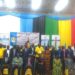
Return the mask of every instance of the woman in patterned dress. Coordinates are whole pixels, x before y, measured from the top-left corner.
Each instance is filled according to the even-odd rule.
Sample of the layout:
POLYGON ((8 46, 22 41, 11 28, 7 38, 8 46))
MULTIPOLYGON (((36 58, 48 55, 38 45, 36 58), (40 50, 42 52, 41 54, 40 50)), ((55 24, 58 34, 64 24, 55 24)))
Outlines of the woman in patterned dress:
POLYGON ((52 75, 62 75, 62 66, 60 58, 57 56, 53 59, 53 68, 52 75))

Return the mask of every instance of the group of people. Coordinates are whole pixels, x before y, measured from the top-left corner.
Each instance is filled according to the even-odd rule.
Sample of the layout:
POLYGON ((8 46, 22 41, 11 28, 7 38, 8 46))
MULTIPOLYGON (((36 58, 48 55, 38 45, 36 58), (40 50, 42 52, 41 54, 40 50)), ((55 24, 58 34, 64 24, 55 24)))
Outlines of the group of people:
MULTIPOLYGON (((4 67, 4 65, 7 65, 9 68, 13 68, 11 70, 12 73, 10 74, 14 75, 14 69, 17 68, 18 68, 19 72, 18 70, 19 74, 18 72, 19 75, 21 74, 20 71, 21 69, 25 70, 23 71, 26 72, 27 69, 30 68, 32 72, 32 74, 30 75, 38 75, 36 74, 43 75, 65 75, 65 69, 68 69, 70 71, 74 69, 75 69, 75 46, 74 47, 68 46, 67 48, 64 46, 60 46, 57 50, 55 47, 51 46, 47 46, 45 47, 41 46, 41 44, 36 45, 38 46, 34 46, 34 44, 30 45, 29 41, 27 41, 24 46, 21 46, 15 45, 11 48, 8 46, 6 47, 1 44, 0 45, 0 69, 4 67)), ((24 73, 22 73, 22 74, 26 74, 24 73)))

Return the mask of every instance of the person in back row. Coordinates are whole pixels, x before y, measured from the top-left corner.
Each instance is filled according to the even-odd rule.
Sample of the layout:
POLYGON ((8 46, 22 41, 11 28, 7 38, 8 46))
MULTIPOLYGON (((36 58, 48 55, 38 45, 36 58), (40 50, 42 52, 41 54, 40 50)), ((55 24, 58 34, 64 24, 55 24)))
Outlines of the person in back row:
POLYGON ((7 48, 5 51, 4 56, 4 60, 5 64, 10 64, 9 61, 10 53, 10 49, 8 45, 7 48))
POLYGON ((13 62, 11 62, 13 58, 14 57, 15 57, 18 52, 18 46, 14 45, 12 49, 11 47, 10 53, 10 57, 9 58, 10 64, 13 62))
POLYGON ((3 65, 4 55, 6 49, 4 48, 3 47, 1 43, 0 45, 0 67, 3 65))
POLYGON ((27 66, 28 61, 27 63, 28 59, 28 58, 32 52, 31 45, 30 47, 30 42, 28 40, 25 44, 25 47, 22 49, 24 49, 23 52, 23 63, 24 61, 23 68, 25 69, 27 66))
POLYGON ((35 50, 36 56, 38 59, 41 55, 42 57, 42 55, 44 51, 44 48, 40 45, 42 44, 38 44, 38 46, 36 46, 35 50))
POLYGON ((39 69, 38 67, 39 63, 39 59, 43 56, 44 52, 44 48, 40 45, 42 44, 37 44, 39 45, 35 47, 35 60, 36 58, 35 63, 35 73, 38 73, 39 69))

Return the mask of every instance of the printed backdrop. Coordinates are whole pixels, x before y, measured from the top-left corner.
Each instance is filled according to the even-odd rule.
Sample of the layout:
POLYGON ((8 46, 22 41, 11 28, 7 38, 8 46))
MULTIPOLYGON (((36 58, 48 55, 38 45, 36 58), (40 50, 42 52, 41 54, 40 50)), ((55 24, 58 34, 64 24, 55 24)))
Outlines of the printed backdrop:
POLYGON ((35 44, 36 46, 39 42, 39 33, 31 33, 27 32, 29 33, 21 32, 17 34, 17 45, 23 45, 28 41, 30 41, 30 44, 35 44))
POLYGON ((48 35, 41 35, 41 45, 43 46, 47 46, 49 44, 50 36, 48 35))
POLYGON ((52 35, 52 40, 51 45, 56 47, 57 50, 60 45, 60 36, 58 35, 52 35))
POLYGON ((31 44, 37 45, 39 42, 39 33, 31 33, 19 32, 21 33, 14 32, 10 32, 10 34, 8 33, 0 33, 0 43, 4 44, 5 45, 12 45, 10 46, 15 45, 23 45, 28 41, 30 41, 30 45, 31 44))
POLYGON ((10 42, 10 35, 7 33, 0 33, 0 43, 4 44, 5 45, 9 45, 10 44, 9 40, 10 42))

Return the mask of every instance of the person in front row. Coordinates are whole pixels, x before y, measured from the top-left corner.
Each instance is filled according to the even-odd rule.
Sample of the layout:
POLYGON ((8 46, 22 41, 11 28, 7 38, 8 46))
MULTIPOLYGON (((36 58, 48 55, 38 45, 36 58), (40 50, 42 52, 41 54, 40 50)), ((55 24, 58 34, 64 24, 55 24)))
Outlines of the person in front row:
POLYGON ((53 66, 52 75, 62 75, 62 64, 60 59, 57 55, 53 60, 53 66))
POLYGON ((23 58, 18 55, 20 54, 18 54, 13 58, 12 63, 12 75, 14 75, 14 71, 17 67, 18 69, 18 75, 22 74, 21 73, 20 71, 23 65, 23 58))

